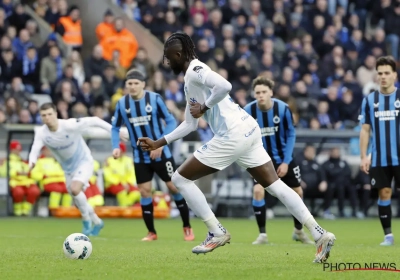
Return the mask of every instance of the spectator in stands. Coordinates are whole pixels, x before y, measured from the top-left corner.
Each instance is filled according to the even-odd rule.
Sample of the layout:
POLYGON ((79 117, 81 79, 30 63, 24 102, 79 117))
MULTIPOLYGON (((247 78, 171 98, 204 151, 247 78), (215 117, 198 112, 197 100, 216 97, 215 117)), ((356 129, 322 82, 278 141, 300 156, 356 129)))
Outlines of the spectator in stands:
POLYGON ((7 97, 5 101, 5 111, 6 115, 7 123, 18 123, 19 116, 19 112, 21 108, 20 104, 17 101, 14 97, 7 97))
POLYGON ((74 75, 73 66, 70 64, 66 64, 66 66, 64 67, 62 76, 57 79, 55 83, 57 88, 59 83, 61 83, 66 80, 72 83, 73 84, 74 92, 79 92, 80 87, 78 83, 77 79, 74 78, 73 73, 74 75))
POLYGON ((28 20, 26 24, 26 29, 29 33, 30 37, 30 40, 33 44, 35 48, 39 48, 42 41, 42 40, 39 33, 39 29, 37 24, 36 21, 32 20, 28 20))
POLYGON ((352 211, 351 215, 356 218, 356 211, 357 201, 356 188, 352 184, 351 171, 349 166, 346 161, 341 159, 341 153, 339 148, 332 148, 330 152, 330 156, 328 160, 324 162, 322 166, 325 172, 326 176, 326 180, 328 184, 328 189, 327 191, 328 199, 325 211, 325 214, 330 215, 329 209, 336 193, 338 199, 339 217, 345 217, 347 213, 344 213, 344 204, 347 192, 350 201, 352 211))
POLYGON ((116 70, 116 77, 120 79, 121 80, 125 79, 128 69, 125 68, 121 63, 120 57, 120 53, 118 50, 114 50, 116 51, 113 51, 112 59, 110 62, 110 64, 114 66, 116 70))
POLYGON ((29 99, 30 101, 30 93, 25 90, 21 77, 15 76, 12 80, 12 82, 9 90, 8 90, 4 93, 4 97, 7 98, 11 97, 15 99, 17 103, 23 107, 26 107, 28 104, 29 99))
POLYGON ((88 58, 87 59, 84 64, 84 68, 85 76, 89 78, 90 77, 94 75, 102 75, 104 70, 108 64, 107 59, 106 61, 103 57, 103 49, 101 45, 96 45, 93 49, 92 55, 88 58))
POLYGON ((104 78, 102 82, 104 88, 105 96, 109 99, 111 98, 113 94, 117 91, 118 88, 122 87, 122 81, 115 76, 115 68, 113 65, 109 65, 105 68, 103 76, 104 78))
POLYGON ((136 0, 124 0, 121 6, 124 11, 128 16, 129 18, 134 20, 135 21, 140 22, 141 20, 141 13, 140 9, 136 0))
POLYGON ((18 123, 21 124, 32 124, 32 122, 29 111, 26 109, 21 109, 19 115, 19 119, 18 123))
POLYGON ((94 75, 96 76, 92 76, 90 80, 91 87, 91 91, 94 96, 95 100, 95 104, 104 104, 105 101, 110 99, 109 98, 106 94, 105 89, 103 83, 103 78, 100 76, 94 75))
POLYGON ((114 16, 111 10, 107 10, 104 15, 103 22, 99 23, 96 28, 95 31, 98 41, 99 42, 100 42, 107 37, 112 35, 114 31, 114 25, 113 20, 114 22, 114 16))
POLYGON ((26 91, 30 92, 31 93, 39 92, 40 90, 40 82, 39 84, 40 76, 40 62, 36 49, 32 46, 27 49, 27 50, 22 59, 22 78, 26 91))
POLYGON ((26 13, 23 4, 19 3, 15 5, 15 8, 12 14, 8 19, 10 25, 15 26, 17 30, 17 34, 18 33, 23 29, 25 28, 27 21, 31 19, 31 17, 27 14, 26 13))
POLYGON ((30 47, 34 46, 32 42, 30 40, 30 36, 28 30, 24 29, 21 29, 19 33, 19 37, 15 38, 14 39, 12 43, 14 52, 15 52, 17 59, 21 61, 23 57, 28 49, 30 47))
POLYGON ((32 122, 32 124, 42 124, 41 118, 40 116, 38 102, 35 100, 30 100, 28 104, 28 111, 29 111, 32 122))
POLYGON ((185 107, 186 105, 185 93, 180 90, 178 82, 175 80, 170 80, 168 83, 168 87, 165 92, 165 99, 174 101, 174 103, 176 103, 178 107, 185 107))
POLYGON ((11 16, 13 12, 13 5, 12 0, 2 0, 0 3, 0 7, 5 11, 6 17, 7 18, 11 16))
POLYGON ((14 56, 12 49, 3 49, 1 54, 0 65, 1 72, 0 79, 2 85, 0 89, 1 90, 5 90, 11 82, 13 78, 13 77, 20 76, 21 74, 21 64, 14 56))
POLYGON ((44 18, 49 7, 48 8, 47 0, 37 0, 32 4, 32 8, 35 12, 37 14, 41 17, 44 18))
MULTIPOLYGON (((39 55, 40 59, 42 59, 50 55, 50 50, 53 46, 57 46, 58 48, 58 43, 56 34, 54 33, 50 33, 47 39, 44 43, 39 50, 39 55)), ((60 49, 60 53, 61 55, 61 51, 60 49)))
POLYGON ((317 198, 324 198, 323 209, 327 209, 328 202, 329 202, 326 191, 328 186, 326 181, 325 172, 323 168, 317 163, 316 158, 316 152, 315 147, 311 144, 306 144, 306 145, 303 151, 303 155, 299 157, 298 162, 301 171, 302 179, 301 185, 304 191, 304 197, 307 199, 311 199, 310 209, 311 213, 316 215, 318 209, 316 209, 315 200, 317 198))
POLYGON ((61 14, 60 9, 60 5, 66 4, 65 0, 63 3, 65 4, 62 4, 62 1, 59 2, 58 0, 49 0, 49 7, 46 11, 46 13, 44 17, 45 21, 54 29, 59 20, 61 14))
POLYGON ((23 161, 20 155, 22 148, 20 142, 16 140, 12 140, 9 147, 10 155, 9 161, 5 160, 0 167, 0 177, 7 178, 7 174, 9 174, 9 185, 11 189, 11 194, 13 199, 14 213, 15 216, 19 216, 23 215, 26 216, 30 215, 33 206, 40 195, 40 190, 33 179, 30 178, 28 173, 29 171, 29 167, 27 163, 23 161), (7 168, 7 164, 9 167, 9 173, 7 168))
POLYGON ((80 102, 76 102, 72 107, 72 111, 71 109, 72 114, 72 118, 80 118, 87 117, 89 116, 89 112, 87 108, 84 104, 80 102))
POLYGON ((77 90, 74 86, 72 82, 65 80, 58 84, 55 90, 53 97, 53 101, 57 101, 60 99, 64 100, 70 106, 71 106, 76 102, 78 94, 77 90))
POLYGON ((6 19, 6 15, 4 10, 1 7, 0 9, 0 37, 1 37, 6 33, 8 26, 8 20, 6 19))
POLYGON ((119 99, 129 93, 128 89, 125 87, 122 88, 119 88, 114 94, 111 98, 111 102, 110 109, 112 114, 114 113, 116 105, 119 99))
POLYGON ((88 82, 84 82, 84 83, 82 86, 81 91, 78 95, 77 101, 82 103, 83 104, 89 109, 94 106, 95 102, 95 96, 92 94, 91 89, 91 84, 88 82))
POLYGON ((111 60, 113 56, 113 52, 117 50, 120 54, 120 63, 123 67, 127 69, 131 64, 133 59, 136 57, 139 46, 135 36, 127 29, 125 28, 123 20, 124 19, 118 18, 115 21, 113 34, 105 38, 100 43, 103 48, 103 58, 107 60, 111 60))
POLYGON ((145 78, 146 79, 150 79, 154 74, 157 69, 148 57, 147 49, 140 47, 138 50, 136 58, 134 59, 130 68, 135 68, 139 70, 140 72, 144 74, 145 78))
POLYGON ((80 53, 78 51, 74 50, 68 59, 68 65, 69 63, 72 67, 72 75, 73 77, 77 82, 78 85, 80 88, 85 80, 85 74, 83 64, 80 53))
POLYGON ((69 46, 74 50, 80 51, 83 43, 82 30, 82 25, 80 17, 80 9, 76 6, 71 6, 68 13, 68 16, 64 16, 60 18, 55 28, 55 31, 60 34, 63 38, 64 43, 69 46))
POLYGON ((57 114, 58 118, 61 119, 69 119, 71 116, 71 109, 68 102, 60 98, 61 99, 56 100, 57 114))
POLYGON ((359 83, 361 87, 363 87, 369 82, 374 79, 377 74, 376 70, 375 69, 376 58, 372 55, 368 55, 365 59, 363 65, 359 67, 356 73, 358 83, 359 83))
POLYGON ((56 81, 61 78, 63 74, 63 70, 66 64, 65 59, 61 57, 60 51, 57 46, 52 46, 50 49, 49 55, 42 60, 40 70, 40 75, 41 89, 43 93, 49 94, 51 93, 51 89, 55 87, 56 81))
POLYGON ((396 1, 393 1, 393 6, 395 7, 389 7, 385 8, 384 13, 383 12, 385 19, 385 31, 387 35, 386 37, 386 41, 390 44, 391 49, 391 56, 393 56, 395 60, 399 60, 399 56, 400 26, 400 2, 396 1))

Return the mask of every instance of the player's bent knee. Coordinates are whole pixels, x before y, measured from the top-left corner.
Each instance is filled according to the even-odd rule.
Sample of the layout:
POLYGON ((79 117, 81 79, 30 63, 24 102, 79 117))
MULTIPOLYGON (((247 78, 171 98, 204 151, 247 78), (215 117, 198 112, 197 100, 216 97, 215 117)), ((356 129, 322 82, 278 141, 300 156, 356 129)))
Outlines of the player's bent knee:
POLYGON ((174 185, 178 191, 182 191, 181 190, 183 186, 184 188, 185 184, 192 182, 192 181, 189 180, 180 175, 178 171, 175 171, 171 178, 171 180, 174 185))
POLYGON ((379 198, 382 200, 387 200, 391 199, 392 193, 392 189, 388 187, 387 188, 383 188, 379 190, 379 198))
POLYGON ((303 189, 301 187, 297 187, 292 189, 301 197, 303 197, 303 189))
POLYGON ((171 192, 171 193, 175 193, 175 194, 179 192, 175 185, 174 185, 172 181, 168 181, 170 182, 166 182, 166 184, 168 188, 171 192))
POLYGON ((71 194, 75 196, 79 194, 83 189, 83 183, 78 181, 74 181, 71 183, 70 190, 71 194))
POLYGON ((253 191, 253 195, 256 200, 262 200, 264 198, 265 194, 265 190, 260 184, 256 184, 254 187, 253 191))
POLYGON ((139 184, 138 183, 138 187, 142 198, 145 198, 152 197, 152 191, 151 193, 152 186, 151 181, 143 183, 139 184))

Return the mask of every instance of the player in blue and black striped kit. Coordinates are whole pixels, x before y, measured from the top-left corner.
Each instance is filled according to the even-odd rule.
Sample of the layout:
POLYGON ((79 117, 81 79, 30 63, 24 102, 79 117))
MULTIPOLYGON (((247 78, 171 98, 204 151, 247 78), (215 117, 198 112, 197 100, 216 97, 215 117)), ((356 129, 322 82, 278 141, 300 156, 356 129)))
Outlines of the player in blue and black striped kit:
POLYGON ((152 241, 158 239, 154 225, 152 193, 151 192, 152 187, 151 182, 153 178, 154 172, 164 181, 171 192, 173 197, 182 217, 184 230, 184 237, 186 241, 190 241, 194 240, 194 235, 189 222, 189 210, 186 202, 171 181, 171 177, 174 173, 176 168, 172 154, 168 146, 162 147, 156 150, 150 152, 146 152, 136 146, 139 137, 149 137, 155 139, 162 137, 172 131, 176 128, 176 120, 168 110, 164 102, 159 94, 153 92, 145 91, 145 77, 140 71, 132 69, 127 73, 125 86, 129 89, 129 94, 123 97, 118 101, 112 123, 112 139, 113 155, 116 159, 120 156, 119 141, 119 131, 121 126, 125 124, 129 132, 131 143, 134 153, 134 163, 137 182, 141 195, 141 202, 143 217, 149 234, 141 240, 146 241, 152 241), (166 125, 162 124, 164 120, 166 125))
POLYGON ((391 57, 380 57, 376 63, 376 68, 380 85, 379 91, 372 92, 364 99, 361 108, 360 122, 362 126, 360 133, 360 150, 361 162, 360 167, 363 172, 370 174, 371 180, 371 185, 379 190, 378 208, 381 224, 385 235, 384 240, 380 245, 385 246, 389 246, 394 244, 394 239, 391 228, 391 215, 392 217, 391 204, 392 189, 391 186, 393 178, 398 187, 400 183, 400 90, 394 86, 397 78, 396 63, 391 57), (370 133, 372 136, 372 155, 367 155, 367 150, 370 138, 370 133))
MULTIPOLYGON (((304 194, 300 185, 301 180, 300 169, 293 159, 293 151, 296 137, 292 114, 287 104, 277 99, 272 98, 274 83, 273 81, 260 76, 253 81, 252 87, 255 95, 256 101, 250 103, 244 108, 258 123, 261 130, 263 145, 271 158, 277 173, 281 180, 294 190, 301 198, 304 194)), ((266 231, 266 218, 265 189, 255 181, 253 193, 253 206, 259 230, 259 236, 252 244, 264 244, 268 243, 266 231)), ((293 235, 294 240, 309 244, 315 244, 308 237, 304 231, 301 223, 294 217, 294 225, 295 227, 293 235)))

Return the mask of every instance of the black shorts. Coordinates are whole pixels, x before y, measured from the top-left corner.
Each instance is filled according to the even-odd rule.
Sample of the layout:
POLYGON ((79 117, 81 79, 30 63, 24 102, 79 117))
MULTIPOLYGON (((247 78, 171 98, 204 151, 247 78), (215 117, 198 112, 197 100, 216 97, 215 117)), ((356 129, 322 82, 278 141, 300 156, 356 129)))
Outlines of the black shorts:
POLYGON ((400 183, 400 166, 388 166, 386 167, 371 167, 370 170, 371 186, 378 189, 387 188, 391 188, 392 184, 392 180, 394 179, 397 187, 400 183))
POLYGON ((165 159, 158 162, 153 161, 150 163, 134 163, 136 176, 137 184, 140 184, 151 181, 155 172, 164 182, 169 182, 176 169, 175 163, 173 158, 168 158, 170 159, 165 159))
MULTIPOLYGON (((301 179, 301 175, 299 166, 293 161, 289 163, 288 170, 287 174, 282 178, 281 179, 283 182, 291 188, 295 188, 300 186, 301 179)), ((276 164, 273 160, 274 167, 276 171, 279 166, 281 164, 276 164)), ((254 178, 254 184, 258 184, 256 180, 254 178)))

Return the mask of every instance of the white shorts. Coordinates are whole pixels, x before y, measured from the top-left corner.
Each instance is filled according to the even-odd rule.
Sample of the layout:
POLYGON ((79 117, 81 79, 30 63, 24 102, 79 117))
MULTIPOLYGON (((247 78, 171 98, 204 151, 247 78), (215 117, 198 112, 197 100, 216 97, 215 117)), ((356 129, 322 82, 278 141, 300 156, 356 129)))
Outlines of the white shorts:
POLYGON ((245 169, 257 167, 269 162, 271 158, 265 150, 263 146, 260 129, 258 125, 250 129, 247 128, 239 133, 235 134, 235 136, 227 139, 220 139, 214 138, 194 152, 194 156, 202 163, 207 166, 220 170, 224 169, 233 163, 236 162, 245 169))
POLYGON ((92 175, 93 175, 94 165, 93 167, 93 162, 85 161, 87 162, 82 162, 74 172, 70 173, 65 173, 66 183, 67 189, 69 193, 70 191, 70 187, 72 182, 74 181, 78 181, 83 183, 84 184, 83 189, 83 191, 85 191, 89 185, 89 181, 92 175))

